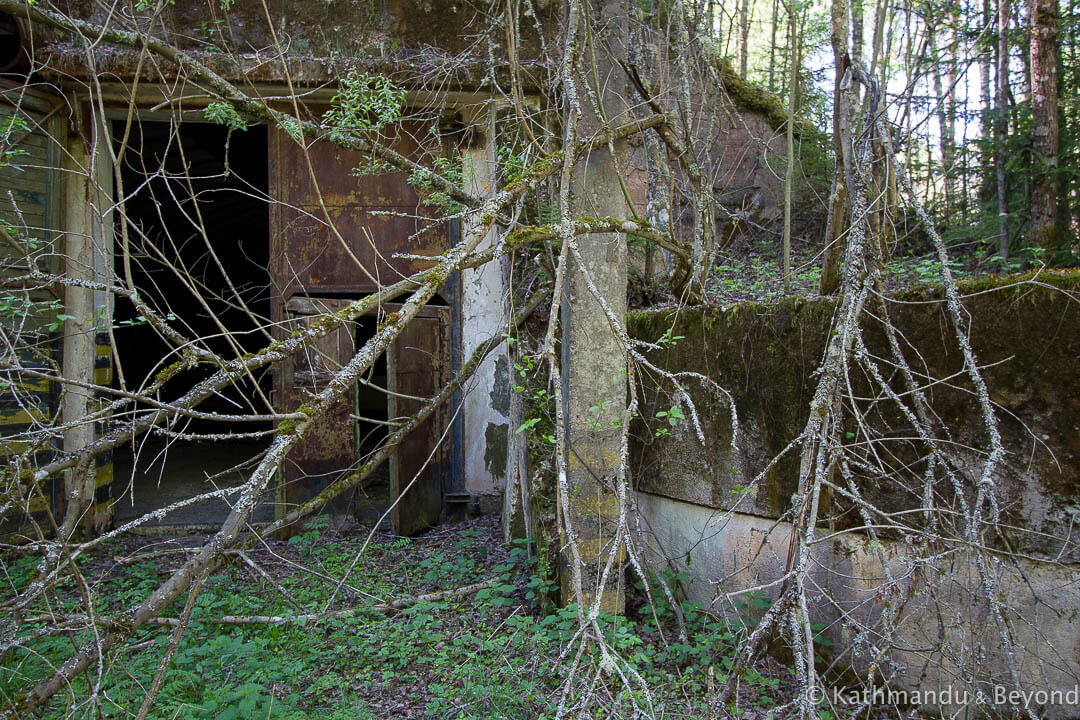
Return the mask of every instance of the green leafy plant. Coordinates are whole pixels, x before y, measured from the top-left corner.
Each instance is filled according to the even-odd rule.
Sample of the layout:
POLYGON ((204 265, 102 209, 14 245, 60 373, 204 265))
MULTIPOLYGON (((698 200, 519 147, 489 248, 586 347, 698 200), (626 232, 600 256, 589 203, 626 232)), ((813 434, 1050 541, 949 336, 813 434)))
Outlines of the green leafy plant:
POLYGON ((282 121, 278 125, 278 129, 284 132, 297 142, 301 142, 303 137, 299 123, 293 119, 287 119, 282 121))
POLYGON ((331 100, 332 107, 324 115, 323 122, 334 131, 350 133, 377 131, 397 121, 401 116, 404 99, 404 91, 385 76, 367 74, 354 69, 350 71, 342 81, 338 91, 331 100))
POLYGON ((536 424, 540 422, 541 418, 530 418, 524 422, 515 430, 515 434, 519 434, 525 431, 532 429, 536 424))
POLYGON ((232 130, 246 130, 248 126, 247 121, 243 118, 232 104, 224 102, 211 102, 204 110, 204 117, 209 121, 226 127, 232 130))
POLYGON ((603 427, 602 418, 607 412, 607 406, 611 403, 607 399, 588 408, 589 415, 586 419, 587 424, 595 431, 599 431, 603 427))
MULTIPOLYGON (((408 183, 423 194, 422 204, 436 208, 444 215, 452 215, 460 212, 462 208, 461 204, 444 191, 436 189, 430 172, 415 168, 408 177, 408 183)), ((436 157, 433 163, 436 172, 456 187, 461 187, 464 179, 462 161, 455 157, 436 157)))
POLYGON ((536 369, 536 359, 530 355, 522 355, 519 360, 515 362, 513 367, 518 373, 520 378, 526 378, 536 369))
MULTIPOLYGON (((0 295, 0 318, 13 319, 22 323, 28 320, 35 320, 42 327, 49 332, 55 332, 61 328, 66 321, 75 320, 74 316, 64 313, 63 303, 60 299, 37 301, 31 300, 26 295, 12 294, 0 295)), ((22 332, 33 332, 32 328, 26 328, 22 332)))
POLYGON ((658 345, 669 346, 675 346, 679 340, 685 339, 685 336, 679 335, 673 335, 673 328, 668 328, 665 332, 656 342, 658 345))
POLYGON ((497 163, 501 172, 502 179, 504 183, 509 184, 519 179, 523 176, 526 166, 526 155, 519 147, 511 145, 503 145, 498 148, 497 155, 497 163))
POLYGON ((394 170, 393 166, 386 162, 374 157, 370 157, 363 163, 354 167, 351 173, 354 177, 361 177, 381 175, 390 172, 394 170))
POLYGON ((658 411, 655 415, 657 419, 665 420, 670 427, 660 427, 655 430, 655 435, 658 437, 669 434, 671 429, 677 426, 681 420, 685 419, 685 416, 678 406, 674 405, 667 410, 658 411))
POLYGON ((29 123, 21 116, 14 114, 0 120, 0 167, 9 168, 19 171, 23 169, 15 164, 15 159, 28 155, 27 151, 15 145, 27 133, 31 131, 29 123))
MULTIPOLYGON (((460 707, 483 707, 483 717, 552 717, 556 710, 560 653, 579 630, 577 607, 554 608, 552 600, 559 583, 543 538, 515 540, 507 553, 489 534, 470 527, 435 538, 384 538, 381 553, 365 554, 353 565, 364 536, 327 536, 327 518, 319 517, 272 554, 251 558, 269 566, 274 557, 289 556, 289 569, 302 565, 314 571, 275 573, 277 582, 299 604, 297 608, 240 564, 207 579, 164 682, 152 718, 266 718, 284 720, 321 716, 332 719, 382 717, 364 704, 388 696, 405 699, 433 716, 462 717, 460 707), (467 599, 418 601, 396 613, 350 616, 307 622, 222 626, 213 621, 225 614, 287 616, 326 606, 331 592, 352 568, 336 607, 419 595, 491 579, 492 584, 467 599)), ((648 578, 657 610, 618 617, 602 612, 597 621, 607 645, 618 653, 623 669, 639 673, 659 697, 679 705, 672 717, 702 717, 708 668, 716 668, 715 682, 723 683, 732 671, 732 657, 746 633, 741 624, 706 612, 700 605, 682 600, 673 608, 651 573, 648 578), (675 636, 675 609, 682 611, 688 635, 685 642, 675 636)), ((145 695, 145 677, 153 677, 170 634, 160 628, 142 628, 120 663, 108 667, 101 679, 102 696, 108 699, 95 717, 125 718, 145 695)), ((156 559, 114 568, 98 579, 95 608, 103 617, 152 591, 168 571, 156 559)), ((43 638, 31 654, 14 646, 0 662, 0 691, 8 694, 51 673, 51 664, 71 650, 69 637, 43 638)), ((740 680, 749 691, 749 702, 764 706, 776 696, 777 678, 748 671, 740 680)), ((37 564, 33 557, 8 559, 2 568, 15 588, 33 581, 37 564)), ((662 574, 676 598, 684 598, 689 574, 667 569, 662 574)), ((69 613, 81 612, 81 595, 72 583, 55 609, 69 613)), ((640 698, 620 691, 613 717, 627 717, 623 711, 640 698)), ((51 720, 72 716, 61 702, 43 714, 51 720)), ((598 668, 601 659, 594 645, 580 661, 598 668)), ((113 546, 91 561, 93 567, 117 554, 113 546)), ((80 676, 72 691, 85 692, 92 686, 80 676)), ((33 633, 41 626, 28 623, 20 632, 33 633)), ((165 612, 176 617, 183 600, 165 612)), ((748 599, 767 608, 767 600, 748 599)))
POLYGON ((217 52, 223 52, 226 46, 225 36, 223 30, 225 24, 223 20, 219 19, 201 21, 195 29, 195 36, 205 44, 209 50, 217 52))

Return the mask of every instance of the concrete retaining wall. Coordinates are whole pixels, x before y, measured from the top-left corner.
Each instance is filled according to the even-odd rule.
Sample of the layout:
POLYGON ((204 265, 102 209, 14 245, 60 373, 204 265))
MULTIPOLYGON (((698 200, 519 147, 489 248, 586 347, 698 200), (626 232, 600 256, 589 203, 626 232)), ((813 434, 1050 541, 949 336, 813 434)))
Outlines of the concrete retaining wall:
MULTIPOLYGON (((706 436, 704 447, 686 420, 658 438, 651 423, 635 432, 634 470, 653 563, 690 573, 683 587, 688 598, 725 613, 733 610, 731 593, 752 588, 767 600, 777 598, 788 563, 791 528, 783 519, 797 483, 797 454, 773 467, 758 486, 750 482, 804 426, 834 306, 833 301, 795 299, 774 305, 747 304, 721 309, 636 314, 629 323, 633 335, 652 341, 669 329, 682 340, 651 358, 667 371, 700 371, 732 392, 740 423, 738 448, 731 448, 731 415, 723 401, 695 392, 706 436)), ((1008 456, 995 481, 1005 529, 982 534, 984 573, 991 578, 1021 686, 1028 691, 1073 690, 1080 679, 1080 554, 1074 524, 1080 501, 1080 308, 1076 292, 1080 278, 1075 274, 1041 275, 1035 284, 1015 285, 1015 278, 967 284, 972 341, 995 400, 1008 456)), ((921 513, 903 514, 922 506, 912 484, 891 478, 860 477, 860 492, 875 506, 905 519, 912 531, 883 530, 878 543, 857 529, 863 522, 851 506, 834 497, 816 531, 811 613, 828 642, 821 667, 836 688, 858 685, 874 662, 867 641, 880 638, 884 608, 896 611, 896 630, 875 682, 891 675, 891 687, 911 691, 950 691, 961 700, 982 691, 989 700, 1015 688, 976 556, 956 539, 927 539, 921 513)), ((928 376, 951 379, 930 389, 931 403, 957 447, 977 448, 985 444, 983 427, 961 368, 948 321, 933 288, 908 292, 888 309, 907 342, 910 362, 928 376)), ((669 388, 649 390, 642 416, 650 419, 673 403, 669 388)), ((877 431, 902 437, 904 426, 891 414, 870 415, 877 431)), ((972 449, 959 451, 959 472, 972 487, 978 458, 972 449)), ((865 331, 871 351, 885 357, 884 336, 871 324, 865 331)), ((1073 717, 1077 711, 1060 703, 1046 706, 1045 717, 1073 717)), ((917 451, 897 441, 897 458, 917 451)), ((949 487, 933 487, 939 498, 951 498, 949 487)))
MULTIPOLYGON (((884 541, 878 549, 864 535, 852 533, 837 536, 816 545, 811 583, 811 617, 823 626, 819 634, 833 644, 820 650, 833 669, 843 668, 847 673, 828 673, 828 692, 857 687, 876 657, 859 633, 862 628, 870 640, 880 639, 881 617, 888 602, 898 607, 891 653, 880 665, 896 690, 973 698, 980 689, 989 698, 1015 688, 1002 654, 998 627, 990 615, 973 556, 961 551, 943 554, 935 563, 925 563, 925 548, 912 549, 904 542, 884 541)), ((685 571, 690 577, 682 586, 688 598, 716 612, 735 616, 735 600, 746 601, 749 587, 767 599, 776 599, 786 568, 792 526, 751 515, 726 512, 642 492, 637 498, 650 530, 650 553, 654 567, 685 571)), ((1027 692, 1074 689, 1080 664, 1080 574, 1074 566, 1058 566, 1023 559, 1017 563, 993 562, 988 566, 1015 651, 1016 669, 1027 692)), ((1076 708, 1047 707, 1045 718, 1075 717, 1076 708)))

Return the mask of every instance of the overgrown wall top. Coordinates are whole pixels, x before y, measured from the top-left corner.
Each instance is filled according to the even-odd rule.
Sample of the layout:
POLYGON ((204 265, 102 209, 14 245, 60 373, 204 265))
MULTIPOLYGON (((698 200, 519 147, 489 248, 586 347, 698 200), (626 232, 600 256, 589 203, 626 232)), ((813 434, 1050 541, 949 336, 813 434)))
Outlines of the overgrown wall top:
MULTIPOLYGON (((731 415, 725 401, 694 380, 685 380, 700 414, 707 442, 700 444, 688 418, 658 437, 667 422, 655 414, 672 406, 671 388, 644 387, 646 404, 633 437, 634 478, 640 490, 714 508, 730 509, 767 518, 779 517, 790 507, 797 480, 797 450, 775 465, 756 488, 750 482, 804 427, 835 305, 835 300, 792 298, 773 304, 746 303, 731 306, 633 313, 628 322, 631 336, 654 341, 668 331, 683 338, 649 356, 665 370, 701 372, 731 393, 738 412, 740 437, 736 449, 732 448, 731 415)), ((996 479, 998 496, 1011 524, 1026 530, 1010 540, 1018 550, 1057 557, 1065 537, 1080 514, 1080 288, 1080 273, 1042 273, 1035 277, 981 279, 961 286, 971 323, 970 336, 995 402, 1008 455, 1005 468, 996 479)), ((905 353, 915 371, 947 381, 933 385, 928 391, 934 410, 974 472, 978 462, 974 449, 987 447, 985 433, 938 289, 923 288, 903 293, 888 304, 889 314, 906 340, 905 353)), ((889 478, 861 477, 862 493, 878 507, 892 512, 921 506, 913 484, 889 478)), ((898 440, 889 446, 917 465, 918 446, 900 440, 908 428, 896 412, 884 416, 870 412, 871 421, 898 440)), ((889 354, 879 323, 864 328, 870 351, 883 358, 889 354)), ((837 523, 859 524, 856 513, 843 513, 842 503, 834 498, 837 523)), ((1061 560, 1080 559, 1076 545, 1068 543, 1061 560)), ((866 395, 867 386, 855 372, 856 393, 866 395)), ((687 402, 677 401, 689 419, 687 402)))
MULTIPOLYGON (((435 87, 483 88, 490 73, 489 47, 496 58, 507 58, 505 26, 489 27, 489 5, 450 0, 271 0, 181 0, 141 4, 125 2, 122 11, 112 5, 78 0, 70 5, 71 16, 118 29, 147 31, 187 51, 205 55, 205 62, 227 78, 259 82, 284 82, 286 75, 279 60, 282 55, 289 61, 289 77, 294 85, 308 86, 337 81, 343 69, 358 66, 377 72, 414 77, 424 75, 435 87)), ((45 32, 39 27, 35 28, 37 61, 56 73, 86 74, 83 47, 57 32, 45 32)), ((534 19, 521 17, 517 47, 519 61, 526 67, 539 59, 541 44, 534 19)), ((126 77, 137 67, 138 53, 97 49, 100 73, 126 77)), ((560 4, 537 1, 534 5, 546 32, 554 32, 559 28, 560 4)))

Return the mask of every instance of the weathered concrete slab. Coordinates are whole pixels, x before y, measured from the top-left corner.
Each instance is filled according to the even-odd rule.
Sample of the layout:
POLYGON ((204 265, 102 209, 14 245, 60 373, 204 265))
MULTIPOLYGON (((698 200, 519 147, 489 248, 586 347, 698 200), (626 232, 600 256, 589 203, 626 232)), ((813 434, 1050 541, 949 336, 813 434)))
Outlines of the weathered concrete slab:
MULTIPOLYGON (((751 481, 803 429, 834 306, 833 300, 794 298, 772 305, 745 303, 728 307, 631 314, 628 324, 632 336, 654 341, 671 328, 673 336, 685 336, 674 345, 650 354, 650 360, 669 371, 698 371, 725 387, 734 397, 741 429, 737 451, 732 448, 731 414, 723 398, 707 393, 696 381, 687 381, 700 413, 707 443, 700 444, 688 421, 680 422, 667 436, 655 437, 655 414, 671 406, 670 389, 643 388, 648 402, 642 413, 651 427, 638 426, 634 451, 636 484, 642 490, 687 502, 769 518, 779 517, 788 509, 796 486, 798 454, 790 455, 767 472, 763 483, 751 488, 751 481)), ((1071 532, 1080 510, 1080 303, 1054 285, 1074 293, 1080 285, 1080 273, 1042 273, 1037 284, 1017 285, 987 293, 992 287, 1014 283, 1016 278, 967 284, 965 306, 971 318, 971 340, 996 404, 1008 458, 995 480, 1012 548, 1067 562, 1080 561, 1080 549, 1071 532)), ((934 290, 909 291, 888 308, 902 335, 907 359, 917 373, 950 380, 930 387, 929 398, 962 463, 975 464, 969 450, 985 444, 985 432, 975 408, 949 322, 934 290)), ((918 481, 862 477, 858 485, 867 500, 883 510, 896 511, 921 507, 918 481)), ((894 410, 869 419, 897 439, 889 447, 906 460, 918 462, 918 447, 903 439, 911 428, 894 410)), ((870 350, 881 358, 889 354, 880 325, 871 322, 864 330, 870 350)), ((833 518, 840 529, 862 523, 849 505, 834 497, 833 518)), ((855 372, 855 393, 865 396, 867 387, 855 372)), ((940 498, 948 502, 950 489, 935 487, 940 498)), ((883 373, 892 374, 894 369, 883 363, 883 373)))
MULTIPOLYGON (((258 0, 234 0, 225 11, 218 0, 177 0, 142 10, 127 8, 132 24, 208 62, 225 77, 252 82, 284 82, 286 61, 293 85, 308 87, 337 82, 347 68, 358 67, 409 82, 418 70, 438 74, 448 80, 444 87, 483 88, 488 70, 488 33, 495 48, 506 45, 506 29, 503 21, 491 22, 486 8, 453 0, 395 0, 354 2, 294 0, 265 4, 258 0)), ((61 32, 34 27, 35 59, 46 62, 53 72, 87 73, 82 45, 61 32)), ((139 66, 136 53, 97 49, 94 56, 108 81, 110 75, 127 78, 139 66)), ((541 54, 541 41, 532 18, 518 24, 515 47, 523 64, 533 64, 541 54)), ((74 18, 116 26, 115 12, 97 3, 74 2, 69 11, 74 18)), ((559 26, 560 4, 538 2, 533 4, 551 43, 559 26)), ((496 50, 496 56, 505 57, 506 50, 496 50)))
MULTIPOLYGON (((114 453, 115 472, 113 490, 113 522, 118 525, 148 513, 217 489, 238 486, 248 479, 251 463, 268 445, 268 441, 234 441, 227 443, 200 443, 178 442, 168 447, 159 438, 138 442, 138 463, 133 462, 131 449, 121 449, 114 453), (236 466, 246 463, 247 471, 236 466)), ((147 529, 166 527, 204 528, 219 526, 227 516, 236 495, 223 499, 215 498, 180 508, 155 521, 145 524, 147 529)), ((274 520, 273 495, 268 495, 256 506, 250 522, 263 523, 274 520)))
MULTIPOLYGON (((952 693, 951 697, 973 699, 980 690, 991 700, 1015 689, 1002 653, 999 630, 990 613, 973 556, 960 547, 927 548, 888 540, 877 546, 861 534, 838 534, 814 547, 811 577, 811 620, 822 625, 821 635, 833 643, 819 652, 829 660, 838 659, 828 683, 839 688, 856 686, 865 677, 874 655, 858 633, 866 628, 869 641, 880 643, 880 620, 888 602, 897 607, 896 632, 882 668, 893 675, 890 685, 894 690, 952 693), (968 677, 980 677, 979 686, 965 684, 968 677), (835 668, 847 668, 847 675, 835 672, 835 668)), ((688 597, 715 611, 736 615, 732 593, 760 587, 758 594, 771 601, 777 598, 786 569, 791 537, 791 525, 753 516, 726 512, 642 492, 637 498, 651 534, 647 539, 654 569, 669 567, 690 575, 683 587, 688 597)), ((987 564, 1015 651, 1016 668, 1025 692, 1072 690, 1080 681, 1080 635, 1076 630, 1080 603, 1080 568, 1022 559, 1011 561, 994 558, 987 564)), ((1077 708, 1059 703, 1047 707, 1041 718, 1076 718, 1077 708)), ((951 712, 962 709, 957 703, 948 703, 941 709, 951 712)))

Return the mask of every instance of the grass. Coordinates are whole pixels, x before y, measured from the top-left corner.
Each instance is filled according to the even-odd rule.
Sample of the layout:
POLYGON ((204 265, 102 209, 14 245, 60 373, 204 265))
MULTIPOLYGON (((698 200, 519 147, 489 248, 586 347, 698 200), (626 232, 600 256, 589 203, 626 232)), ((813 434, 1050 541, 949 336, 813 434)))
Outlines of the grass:
MULTIPOLYGON (((150 718, 232 719, 247 718, 542 718, 554 716, 570 660, 559 656, 578 628, 576 609, 551 606, 552 579, 521 545, 506 549, 494 518, 486 518, 413 540, 379 535, 345 579, 366 534, 332 535, 317 526, 287 541, 275 541, 249 555, 285 593, 239 562, 206 581, 150 718), (453 588, 494 577, 494 585, 462 600, 419 603, 395 615, 367 614, 305 623, 221 625, 212 621, 225 615, 294 615, 322 611, 338 583, 345 581, 330 608, 345 608, 453 588)), ((659 623, 642 607, 640 583, 626 618, 601 617, 607 639, 649 684, 658 718, 705 718, 709 667, 719 688, 743 633, 739 622, 728 623, 684 602, 690 636, 682 643, 674 632, 673 609, 662 601, 656 608, 659 623)), ((93 671, 56 696, 43 716, 49 718, 134 718, 168 641, 170 627, 146 627, 107 662, 100 676, 93 671)), ((131 539, 79 560, 99 616, 107 616, 142 598, 179 564, 184 552, 159 553, 161 547, 177 550, 177 543, 131 539), (116 558, 154 552, 147 561, 118 563, 116 558)), ((84 629, 32 639, 6 653, 0 666, 0 692, 6 701, 29 689, 90 636, 84 629)), ((630 717, 643 696, 599 671, 599 658, 587 653, 573 680, 595 685, 595 709, 575 717, 630 717)), ((791 681, 790 671, 767 659, 760 671, 743 675, 740 705, 767 708, 791 681)), ((82 600, 70 580, 48 597, 51 613, 82 613, 82 600)), ((7 589, 26 587, 36 562, 30 558, 5 558, 7 589)), ((45 625, 27 622, 18 631, 25 638, 45 625)), ((27 616, 48 610, 43 603, 27 616)), ((181 606, 163 613, 175 618, 181 606)))

